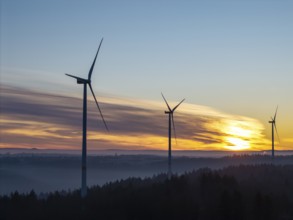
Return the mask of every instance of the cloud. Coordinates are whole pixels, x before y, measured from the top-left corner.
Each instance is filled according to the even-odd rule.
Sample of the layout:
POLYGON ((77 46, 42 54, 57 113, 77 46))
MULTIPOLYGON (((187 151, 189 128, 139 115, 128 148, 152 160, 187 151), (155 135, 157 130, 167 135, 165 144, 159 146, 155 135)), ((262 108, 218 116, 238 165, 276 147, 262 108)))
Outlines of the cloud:
MULTIPOLYGON (((80 98, 57 95, 2 85, 0 98, 1 102, 1 135, 2 142, 0 147, 16 147, 59 148, 80 148, 81 143, 82 111, 82 102, 80 98)), ((166 107, 164 102, 157 102, 146 100, 135 100, 104 96, 98 98, 105 118, 110 129, 109 134, 105 129, 93 100, 89 96, 88 105, 88 145, 90 149, 107 149, 111 148, 134 149, 166 149, 167 141, 168 117, 164 112, 166 107)), ((260 149, 267 144, 263 134, 263 125, 255 119, 242 116, 227 114, 205 106, 183 103, 174 114, 178 145, 173 145, 173 149, 204 150, 212 150, 237 149, 242 147, 250 149, 260 149)))

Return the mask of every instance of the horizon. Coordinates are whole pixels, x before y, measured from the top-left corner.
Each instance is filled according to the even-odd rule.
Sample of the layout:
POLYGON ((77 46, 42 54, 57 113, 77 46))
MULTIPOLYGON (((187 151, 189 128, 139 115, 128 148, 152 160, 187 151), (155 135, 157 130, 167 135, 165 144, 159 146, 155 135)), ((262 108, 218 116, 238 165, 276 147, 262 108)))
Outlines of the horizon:
MULTIPOLYGON (((179 157, 202 158, 219 158, 229 156, 267 156, 271 157, 271 150, 255 151, 245 151, 217 150, 219 151, 211 150, 173 150, 172 153, 173 157, 179 157)), ((65 150, 61 149, 49 149, 27 148, 0 148, 0 156, 6 156, 10 155, 23 156, 25 155, 30 156, 34 155, 37 156, 52 156, 56 155, 69 156, 80 156, 80 149, 69 149, 65 150)), ((154 156, 167 157, 167 150, 147 150, 149 149, 140 150, 114 149, 99 149, 95 150, 88 150, 87 153, 88 156, 150 156, 154 156)), ((275 150, 275 157, 292 156, 293 154, 293 150, 275 150)))

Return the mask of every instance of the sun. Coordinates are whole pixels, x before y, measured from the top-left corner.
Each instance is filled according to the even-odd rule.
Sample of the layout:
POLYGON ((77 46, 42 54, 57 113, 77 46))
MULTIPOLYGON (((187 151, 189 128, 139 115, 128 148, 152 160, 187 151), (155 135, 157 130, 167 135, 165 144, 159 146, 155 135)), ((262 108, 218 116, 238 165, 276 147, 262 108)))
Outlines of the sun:
POLYGON ((241 139, 242 138, 231 137, 227 137, 226 139, 229 144, 232 144, 225 147, 226 148, 230 150, 239 151, 249 149, 250 147, 249 141, 241 139))
POLYGON ((238 151, 245 150, 249 149, 251 147, 249 139, 251 138, 252 131, 248 129, 241 127, 243 126, 231 125, 233 126, 229 126, 226 133, 227 133, 227 137, 225 137, 225 141, 227 144, 228 145, 224 147, 230 150, 238 151))

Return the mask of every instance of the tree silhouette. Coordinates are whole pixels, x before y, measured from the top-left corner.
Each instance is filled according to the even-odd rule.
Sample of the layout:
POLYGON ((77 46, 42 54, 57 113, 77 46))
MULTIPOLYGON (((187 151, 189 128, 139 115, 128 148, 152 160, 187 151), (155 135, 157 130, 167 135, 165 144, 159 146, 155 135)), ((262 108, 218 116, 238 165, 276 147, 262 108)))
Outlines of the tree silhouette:
POLYGON ((134 178, 108 183, 102 186, 95 186, 88 189, 88 196, 82 199, 78 190, 72 191, 63 191, 37 195, 33 190, 27 194, 20 194, 16 191, 8 196, 0 196, 0 220, 19 219, 72 219, 123 219, 127 220, 142 219, 171 219, 224 220, 238 220, 255 219, 259 220, 282 219, 293 219, 293 165, 280 166, 268 165, 243 165, 236 167, 229 167, 219 170, 202 169, 179 176, 175 175, 169 180, 165 174, 143 179, 139 178, 134 178))

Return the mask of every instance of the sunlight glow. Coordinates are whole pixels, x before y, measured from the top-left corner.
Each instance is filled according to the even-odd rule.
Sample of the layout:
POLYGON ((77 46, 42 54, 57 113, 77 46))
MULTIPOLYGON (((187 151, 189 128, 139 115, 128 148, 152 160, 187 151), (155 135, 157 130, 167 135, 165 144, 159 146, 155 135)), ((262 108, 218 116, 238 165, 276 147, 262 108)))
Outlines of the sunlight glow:
POLYGON ((229 146, 224 147, 228 149, 230 150, 234 150, 237 151, 242 150, 246 150, 250 148, 250 146, 249 141, 238 138, 233 137, 230 137, 226 138, 228 143, 232 144, 229 146))
POLYGON ((251 136, 252 131, 247 129, 241 128, 243 127, 238 127, 233 125, 233 126, 230 127, 227 133, 227 134, 243 137, 248 138, 252 137, 251 136))
POLYGON ((253 132, 254 131, 250 130, 251 124, 247 123, 249 122, 245 122, 239 121, 241 122, 230 122, 231 125, 227 127, 227 135, 225 138, 225 140, 227 144, 227 146, 225 146, 226 149, 238 151, 241 150, 247 150, 251 148, 250 144, 252 137, 253 132))

